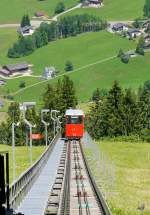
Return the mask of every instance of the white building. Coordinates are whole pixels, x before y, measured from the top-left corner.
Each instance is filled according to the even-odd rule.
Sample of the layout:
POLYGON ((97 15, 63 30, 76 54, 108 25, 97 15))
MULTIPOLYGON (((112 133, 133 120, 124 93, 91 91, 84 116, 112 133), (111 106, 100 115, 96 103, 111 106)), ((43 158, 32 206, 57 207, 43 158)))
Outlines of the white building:
POLYGON ((42 75, 42 78, 47 80, 52 78, 55 77, 56 73, 56 69, 53 67, 45 67, 44 71, 42 75))
POLYGON ((33 28, 31 27, 33 26, 24 26, 26 27, 21 27, 18 29, 19 35, 20 33, 23 37, 27 36, 31 36, 34 32, 33 28))

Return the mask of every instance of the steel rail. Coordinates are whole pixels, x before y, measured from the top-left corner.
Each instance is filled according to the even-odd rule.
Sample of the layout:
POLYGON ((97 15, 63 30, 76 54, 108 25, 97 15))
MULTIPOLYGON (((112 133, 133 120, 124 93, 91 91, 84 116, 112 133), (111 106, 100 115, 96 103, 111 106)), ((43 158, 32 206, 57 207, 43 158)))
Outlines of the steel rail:
POLYGON ((55 144, 60 136, 59 132, 52 141, 51 143, 45 151, 37 161, 27 170, 18 178, 18 180, 13 183, 10 187, 10 207, 16 210, 23 199, 28 192, 35 181, 39 175, 40 174, 40 170, 44 167, 51 153, 53 148, 54 148, 55 144))
POLYGON ((89 179, 93 190, 96 196, 98 204, 100 208, 100 210, 102 210, 103 215, 112 215, 107 203, 104 198, 101 192, 98 188, 94 179, 92 175, 92 173, 88 165, 88 163, 85 156, 81 143, 80 141, 79 144, 80 148, 84 163, 89 179))
POLYGON ((66 169, 65 174, 64 185, 63 192, 64 190, 63 194, 60 213, 62 215, 69 215, 70 213, 70 195, 68 195, 70 192, 70 150, 71 150, 70 146, 71 148, 70 143, 71 145, 70 140, 68 144, 67 157, 66 169))

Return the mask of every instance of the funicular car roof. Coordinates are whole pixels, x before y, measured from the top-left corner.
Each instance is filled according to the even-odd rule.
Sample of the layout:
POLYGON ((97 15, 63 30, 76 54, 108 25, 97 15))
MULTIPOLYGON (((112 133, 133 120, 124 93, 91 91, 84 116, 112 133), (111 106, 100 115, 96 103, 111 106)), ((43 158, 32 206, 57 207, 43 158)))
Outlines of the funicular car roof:
POLYGON ((84 114, 82 110, 78 109, 70 109, 66 110, 66 111, 65 115, 68 116, 84 116, 84 114))

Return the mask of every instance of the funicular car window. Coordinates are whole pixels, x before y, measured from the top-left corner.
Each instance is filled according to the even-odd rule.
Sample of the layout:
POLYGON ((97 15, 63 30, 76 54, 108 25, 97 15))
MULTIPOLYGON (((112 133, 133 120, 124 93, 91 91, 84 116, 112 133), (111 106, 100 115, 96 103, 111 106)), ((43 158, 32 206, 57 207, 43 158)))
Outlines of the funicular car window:
POLYGON ((67 116, 67 124, 82 124, 82 116, 67 116))

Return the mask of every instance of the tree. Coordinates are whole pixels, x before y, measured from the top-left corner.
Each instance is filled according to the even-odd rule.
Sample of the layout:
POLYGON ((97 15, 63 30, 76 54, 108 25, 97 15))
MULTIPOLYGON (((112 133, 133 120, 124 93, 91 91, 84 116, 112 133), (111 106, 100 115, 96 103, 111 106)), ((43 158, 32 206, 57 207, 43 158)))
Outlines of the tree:
POLYGON ((150 15, 150 0, 146 0, 145 2, 144 9, 144 16, 148 17, 149 19, 150 15))
POLYGON ((140 38, 137 45, 136 50, 137 53, 141 55, 144 55, 144 51, 145 43, 144 37, 140 37, 140 38))
POLYGON ((150 23, 149 21, 146 31, 146 33, 150 34, 150 23))
POLYGON ((22 18, 21 23, 21 27, 30 26, 31 26, 30 21, 30 19, 28 15, 24 15, 22 18))
POLYGON ((143 139, 147 140, 145 141, 150 141, 150 94, 149 90, 148 90, 144 87, 140 95, 138 103, 139 110, 138 119, 139 120, 138 127, 140 131, 140 133, 143 139))
POLYGON ((138 18, 134 20, 133 25, 135 28, 139 28, 141 24, 141 22, 139 18, 138 18))
POLYGON ((130 56, 129 55, 124 53, 122 49, 120 49, 118 55, 118 56, 121 60, 123 63, 128 63, 130 58, 130 56))
POLYGON ((55 14, 58 14, 64 11, 65 11, 65 6, 63 2, 59 2, 56 6, 55 10, 55 14))
POLYGON ((19 85, 19 88, 25 88, 26 86, 25 81, 21 81, 19 85))
POLYGON ((137 117, 137 107, 136 98, 132 91, 130 90, 132 89, 127 89, 126 91, 125 89, 125 94, 123 98, 123 115, 122 115, 124 127, 124 134, 128 136, 133 133, 134 133, 136 129, 135 128, 135 124, 137 117))
POLYGON ((98 102, 99 102, 101 97, 99 88, 98 88, 93 92, 92 99, 93 101, 98 102))
POLYGON ((130 58, 131 57, 127 54, 123 54, 125 55, 122 55, 121 60, 123 63, 127 64, 129 62, 130 58))
POLYGON ((107 131, 108 135, 112 137, 113 136, 120 136, 124 134, 123 122, 122 118, 123 110, 123 94, 122 90, 117 81, 115 81, 113 85, 108 94, 106 102, 106 111, 108 122, 107 120, 108 125, 107 123, 108 130, 107 131))
POLYGON ((73 65, 71 61, 67 61, 65 65, 65 70, 66 72, 74 70, 73 69, 73 65))

